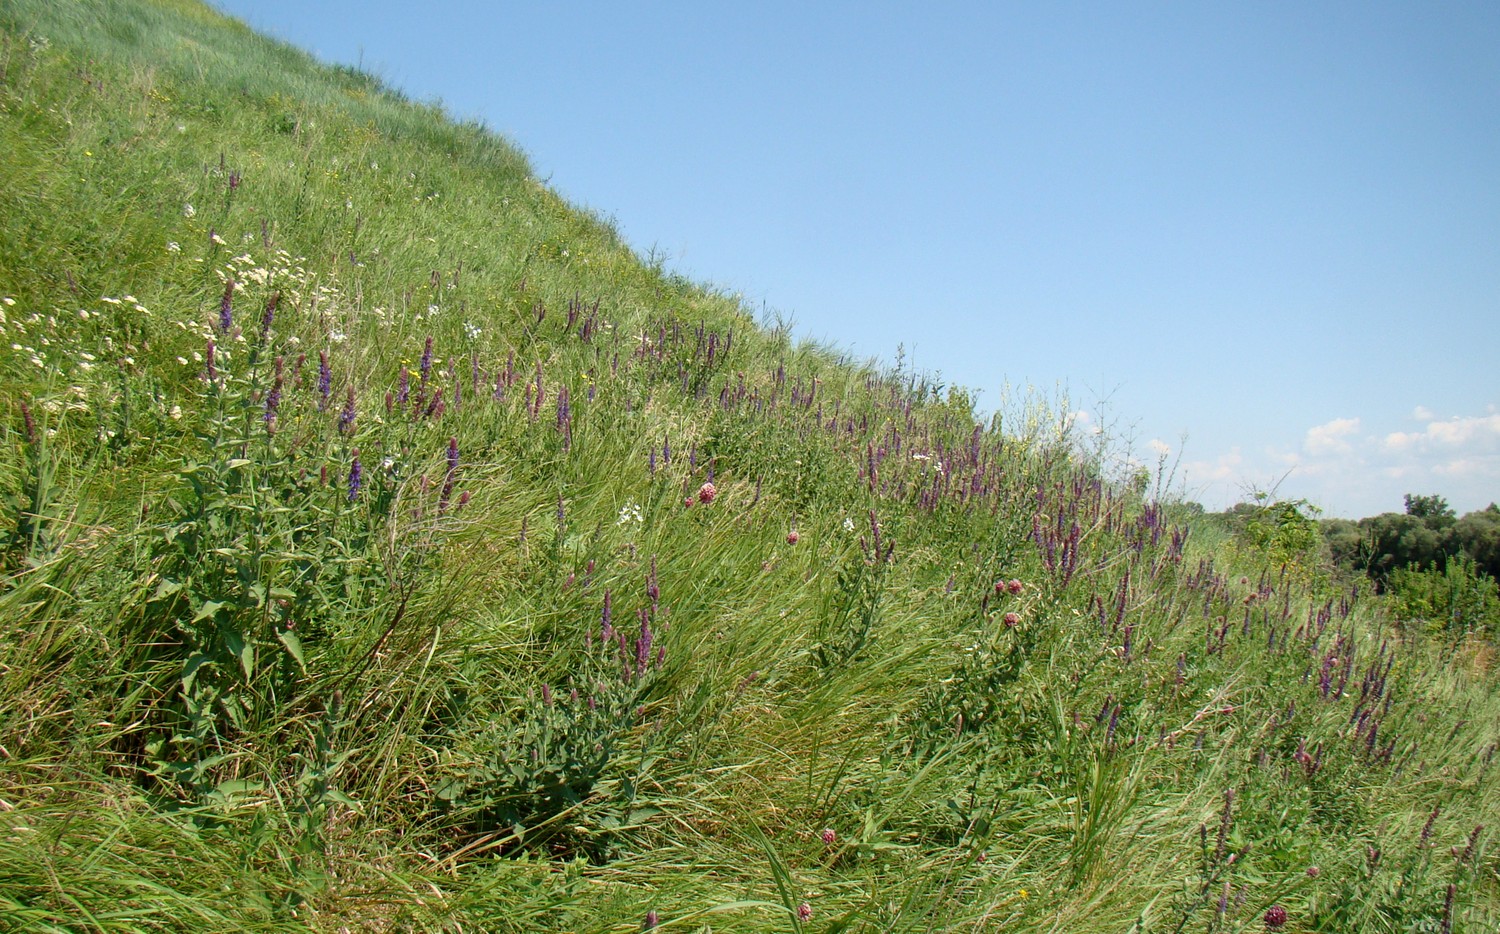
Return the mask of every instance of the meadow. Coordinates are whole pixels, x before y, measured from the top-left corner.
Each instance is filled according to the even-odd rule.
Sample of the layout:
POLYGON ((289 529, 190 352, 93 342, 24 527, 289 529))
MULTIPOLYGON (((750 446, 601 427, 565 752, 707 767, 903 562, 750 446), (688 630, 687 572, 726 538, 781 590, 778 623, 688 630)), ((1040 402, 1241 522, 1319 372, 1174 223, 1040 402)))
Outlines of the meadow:
POLYGON ((1226 531, 1071 427, 1064 407, 1023 399, 982 415, 963 388, 794 337, 790 324, 633 253, 606 219, 561 201, 510 142, 351 68, 325 66, 192 0, 0 0, 0 930, 26 931, 660 931, 1479 932, 1500 930, 1500 717, 1493 633, 1428 633, 1299 538, 1226 531))

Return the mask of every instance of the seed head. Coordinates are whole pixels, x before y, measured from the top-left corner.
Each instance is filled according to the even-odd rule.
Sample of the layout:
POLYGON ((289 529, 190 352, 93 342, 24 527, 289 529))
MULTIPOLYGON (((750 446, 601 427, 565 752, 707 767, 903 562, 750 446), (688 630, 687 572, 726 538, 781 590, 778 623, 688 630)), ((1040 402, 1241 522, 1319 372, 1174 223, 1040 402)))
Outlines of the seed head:
POLYGON ((797 907, 797 916, 800 921, 805 923, 811 920, 813 914, 813 910, 809 903, 803 902, 797 907))
POLYGON ((834 829, 830 828, 825 828, 820 835, 823 842, 828 845, 833 845, 836 840, 836 833, 834 829))
POLYGON ((798 532, 794 529, 789 531, 786 537, 786 540, 789 545, 794 545, 798 542, 800 537, 798 532))
POLYGON ((1270 907, 1266 912, 1264 916, 1264 922, 1267 929, 1271 931, 1280 931, 1284 926, 1288 919, 1288 914, 1284 907, 1278 904, 1270 907))
POLYGON ((717 495, 717 491, 715 485, 710 481, 701 485, 697 493, 697 497, 699 501, 705 504, 711 503, 717 495))

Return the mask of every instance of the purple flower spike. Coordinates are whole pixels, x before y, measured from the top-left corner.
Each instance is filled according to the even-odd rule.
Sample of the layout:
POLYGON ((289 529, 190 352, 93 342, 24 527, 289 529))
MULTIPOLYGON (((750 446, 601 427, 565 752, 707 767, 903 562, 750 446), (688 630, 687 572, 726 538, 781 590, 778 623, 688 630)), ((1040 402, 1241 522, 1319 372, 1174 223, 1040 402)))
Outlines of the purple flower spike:
POLYGON ((279 290, 271 295, 267 302, 261 321, 259 339, 263 344, 266 340, 272 326, 281 295, 279 290))
POLYGON ((432 365, 433 349, 433 341, 430 336, 426 338, 423 354, 421 358, 420 369, 421 382, 424 385, 428 382, 432 365))
POLYGON ((331 391, 332 374, 326 351, 319 351, 318 393, 320 398, 318 406, 319 411, 324 411, 327 406, 331 391))
POLYGON ((232 326, 232 300, 235 287, 235 279, 231 277, 226 281, 220 304, 218 325, 220 332, 227 334, 232 326))
POLYGON ((264 419, 268 432, 274 433, 276 425, 278 410, 282 395, 283 378, 277 376, 272 387, 266 397, 265 404, 264 419))
POLYGON ((342 434, 348 434, 353 428, 356 417, 355 390, 351 385, 348 389, 346 402, 338 421, 338 431, 342 434))
POLYGON ((359 456, 359 452, 356 448, 352 453, 353 458, 348 479, 348 502, 354 502, 362 485, 362 466, 359 456))
POLYGON ((28 444, 35 445, 38 441, 38 431, 34 416, 29 406, 24 401, 19 403, 23 419, 24 434, 28 444))
POLYGON ((207 342, 205 357, 205 365, 206 377, 208 381, 213 382, 217 381, 216 356, 216 342, 210 337, 207 342))

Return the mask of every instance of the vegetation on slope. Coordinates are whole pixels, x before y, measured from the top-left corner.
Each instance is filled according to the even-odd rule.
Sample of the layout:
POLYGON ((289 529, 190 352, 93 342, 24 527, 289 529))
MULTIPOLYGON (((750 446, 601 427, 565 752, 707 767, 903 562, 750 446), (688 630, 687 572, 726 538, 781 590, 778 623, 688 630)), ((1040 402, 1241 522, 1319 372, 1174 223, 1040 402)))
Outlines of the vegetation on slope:
POLYGON ((604 222, 560 203, 506 142, 345 69, 330 69, 187 0, 0 3, 0 490, 6 497, 0 652, 0 920, 17 930, 661 930, 1480 931, 1500 922, 1495 853, 1497 706, 1488 640, 1432 642, 1390 626, 1374 598, 1279 539, 1237 539, 1122 486, 1042 410, 978 421, 966 397, 915 375, 856 363, 754 321, 735 301, 641 263, 604 222))

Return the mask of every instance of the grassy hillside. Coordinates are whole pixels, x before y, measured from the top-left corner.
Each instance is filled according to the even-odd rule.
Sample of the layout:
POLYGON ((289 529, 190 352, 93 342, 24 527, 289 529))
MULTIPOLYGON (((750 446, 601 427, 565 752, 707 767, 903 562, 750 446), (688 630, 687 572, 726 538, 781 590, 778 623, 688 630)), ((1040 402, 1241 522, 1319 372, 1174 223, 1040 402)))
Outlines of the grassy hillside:
POLYGON ((1261 931, 1494 931, 1500 923, 1498 683, 1487 642, 1432 642, 1387 623, 1377 600, 1272 533, 1250 544, 1111 478, 1105 464, 1042 409, 978 420, 965 394, 793 339, 728 298, 641 261, 605 222, 560 201, 507 142, 350 69, 325 67, 190 0, 0 0, 0 846, 0 929, 50 931, 1261 931))

